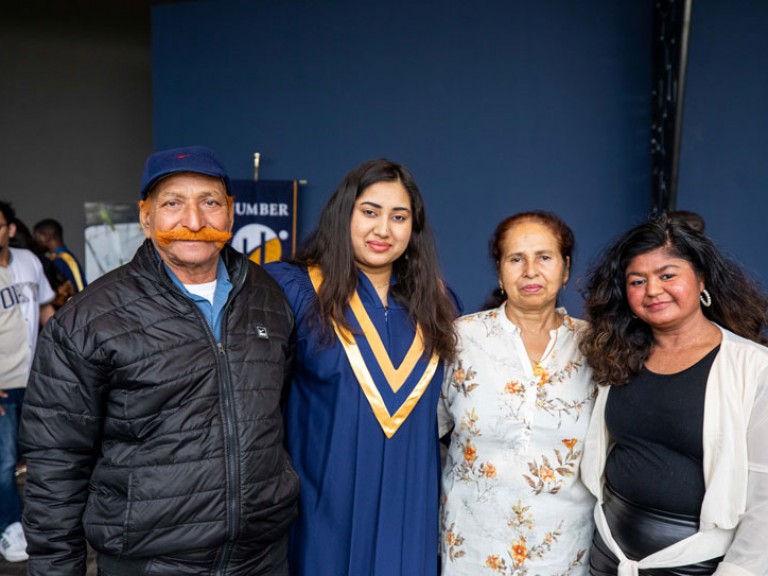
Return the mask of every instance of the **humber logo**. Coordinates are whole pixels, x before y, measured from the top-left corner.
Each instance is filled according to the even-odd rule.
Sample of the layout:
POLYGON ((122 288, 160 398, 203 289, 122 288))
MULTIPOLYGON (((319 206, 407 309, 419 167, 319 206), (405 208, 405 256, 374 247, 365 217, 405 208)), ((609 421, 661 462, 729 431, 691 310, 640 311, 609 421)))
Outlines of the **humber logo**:
POLYGON ((285 240, 289 237, 289 233, 286 229, 276 232, 269 227, 261 224, 248 224, 238 230, 232 240, 232 247, 249 257, 248 258, 258 264, 279 260, 282 255, 282 246, 281 241, 285 240))

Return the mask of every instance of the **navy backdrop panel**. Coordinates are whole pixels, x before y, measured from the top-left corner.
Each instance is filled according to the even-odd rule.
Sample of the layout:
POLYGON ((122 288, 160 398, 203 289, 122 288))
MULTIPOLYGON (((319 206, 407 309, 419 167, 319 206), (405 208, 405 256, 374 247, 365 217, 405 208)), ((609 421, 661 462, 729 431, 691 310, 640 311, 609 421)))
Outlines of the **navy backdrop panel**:
POLYGON ((443 271, 469 311, 476 309, 497 282, 487 254, 488 237, 499 220, 514 212, 538 208, 556 211, 573 227, 577 238, 576 268, 563 300, 572 313, 580 313, 579 279, 589 259, 620 231, 644 218, 649 208, 649 146, 652 2, 607 2, 603 0, 492 1, 471 3, 447 0, 332 1, 209 0, 155 5, 152 10, 154 143, 157 148, 196 143, 210 145, 219 152, 234 178, 250 178, 253 152, 261 152, 260 175, 272 179, 305 179, 298 221, 300 238, 314 226, 322 205, 347 172, 362 161, 383 155, 410 167, 425 196, 428 216, 437 238, 443 271))
POLYGON ((768 285, 768 117, 768 3, 762 0, 695 0, 692 15, 678 200, 678 207, 700 212, 706 220, 708 234, 740 261, 764 286, 768 285))

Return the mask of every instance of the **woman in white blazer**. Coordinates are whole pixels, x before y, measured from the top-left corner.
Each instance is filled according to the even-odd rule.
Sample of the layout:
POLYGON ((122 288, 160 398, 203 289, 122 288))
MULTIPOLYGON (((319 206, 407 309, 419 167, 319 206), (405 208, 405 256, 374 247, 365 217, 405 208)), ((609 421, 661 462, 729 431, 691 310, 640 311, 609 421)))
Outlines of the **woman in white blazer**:
POLYGON ((632 228, 610 247, 590 272, 585 308, 591 324, 580 346, 600 387, 582 457, 582 479, 598 500, 595 510, 596 531, 590 559, 592 575, 692 576, 709 574, 741 576, 768 575, 768 348, 764 347, 768 314, 768 298, 737 264, 725 257, 708 237, 677 220, 661 217, 632 228))

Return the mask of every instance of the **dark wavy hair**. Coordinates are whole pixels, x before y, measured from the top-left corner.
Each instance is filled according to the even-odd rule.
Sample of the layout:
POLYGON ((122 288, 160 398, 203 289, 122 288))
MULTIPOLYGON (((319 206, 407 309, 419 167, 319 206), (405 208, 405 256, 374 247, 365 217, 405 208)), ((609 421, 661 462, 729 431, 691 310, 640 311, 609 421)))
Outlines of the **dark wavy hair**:
POLYGON ((711 239, 677 219, 661 215, 629 230, 607 249, 591 268, 584 293, 586 317, 591 323, 580 344, 581 350, 592 367, 595 380, 602 384, 622 385, 641 370, 653 347, 653 338, 650 326, 633 316, 627 302, 625 270, 633 258, 660 248, 666 248, 672 256, 687 261, 702 280, 712 299, 712 306, 701 308, 708 319, 741 336, 762 344, 766 344, 765 330, 768 325, 768 297, 737 263, 721 252, 711 239))
POLYGON ((404 166, 385 159, 374 159, 359 165, 346 175, 322 210, 317 228, 312 232, 299 250, 293 261, 300 265, 319 265, 324 279, 318 297, 319 316, 322 320, 322 328, 326 338, 332 335, 332 322, 351 330, 344 311, 357 287, 357 274, 350 232, 350 222, 356 200, 367 188, 379 182, 400 182, 408 193, 412 210, 412 232, 406 251, 392 264, 395 281, 388 295, 408 309, 411 322, 421 327, 426 353, 436 352, 445 361, 454 359, 457 341, 453 326, 457 311, 439 272, 439 265, 433 236, 427 221, 422 196, 413 176, 404 166))
MULTIPOLYGON (((515 226, 525 221, 533 221, 547 227, 555 238, 566 267, 572 266, 575 246, 575 237, 570 227, 558 216, 551 212, 540 210, 520 212, 506 218, 499 223, 493 233, 489 242, 489 252, 497 275, 498 275, 503 246, 507 233, 515 226)), ((497 308, 506 298, 500 287, 496 287, 482 305, 482 309, 497 308)))

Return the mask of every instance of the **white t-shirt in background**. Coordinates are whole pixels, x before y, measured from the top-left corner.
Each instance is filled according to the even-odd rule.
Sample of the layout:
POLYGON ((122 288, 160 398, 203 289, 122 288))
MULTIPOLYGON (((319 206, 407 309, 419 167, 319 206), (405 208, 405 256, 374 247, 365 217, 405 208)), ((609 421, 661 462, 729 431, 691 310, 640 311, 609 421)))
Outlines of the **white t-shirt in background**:
POLYGON ((51 302, 56 296, 43 272, 42 265, 35 254, 25 249, 10 248, 11 259, 7 268, 0 267, 0 389, 25 388, 32 359, 34 355, 39 327, 40 306, 51 302))

